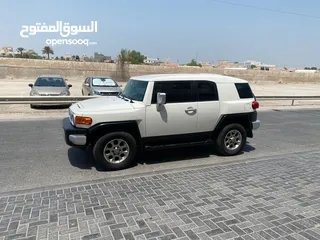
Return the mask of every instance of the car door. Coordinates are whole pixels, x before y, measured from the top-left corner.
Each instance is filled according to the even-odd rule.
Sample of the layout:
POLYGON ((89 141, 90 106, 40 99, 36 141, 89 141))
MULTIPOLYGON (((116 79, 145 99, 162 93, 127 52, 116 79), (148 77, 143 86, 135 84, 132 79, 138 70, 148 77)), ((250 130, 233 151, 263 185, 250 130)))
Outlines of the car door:
POLYGON ((195 93, 193 90, 193 86, 192 81, 166 81, 160 82, 156 81, 154 84, 151 105, 146 107, 146 133, 147 137, 153 137, 178 135, 182 135, 194 133, 197 131, 197 105, 195 93), (158 92, 166 93, 166 103, 158 111, 156 101, 158 92))
POLYGON ((197 96, 198 104, 198 117, 197 130, 199 133, 204 132, 211 132, 214 128, 219 120, 220 114, 220 105, 217 87, 215 82, 211 81, 196 81, 197 96))
POLYGON ((85 96, 89 94, 89 79, 91 78, 87 77, 84 82, 82 86, 83 95, 85 96))

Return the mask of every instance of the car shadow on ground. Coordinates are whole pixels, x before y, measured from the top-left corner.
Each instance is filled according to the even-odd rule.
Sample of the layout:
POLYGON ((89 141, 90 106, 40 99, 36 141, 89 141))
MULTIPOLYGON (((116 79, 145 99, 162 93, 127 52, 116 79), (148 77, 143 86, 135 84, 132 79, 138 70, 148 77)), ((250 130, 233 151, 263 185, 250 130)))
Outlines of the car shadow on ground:
MULTIPOLYGON (((208 158, 213 156, 222 157, 212 146, 199 146, 195 147, 181 148, 166 150, 160 150, 147 152, 138 157, 137 164, 157 164, 165 162, 173 162, 177 161, 190 160, 195 159, 193 160, 208 158)), ((256 149, 247 143, 243 151, 240 155, 246 152, 250 152, 256 149)))
MULTIPOLYGON (((214 148, 209 146, 202 146, 198 147, 180 148, 165 150, 159 150, 142 153, 137 156, 137 160, 133 167, 143 164, 149 165, 156 164, 194 159, 194 160, 206 158, 213 156, 220 156, 214 148)), ((94 158, 92 152, 92 148, 84 149, 80 149, 72 147, 68 149, 68 158, 71 165, 80 169, 85 169, 90 170, 94 168, 98 171, 105 171, 102 167, 95 163, 94 158)), ((247 142, 246 146, 241 154, 247 153, 255 150, 256 149, 247 142)))
POLYGON ((73 147, 72 147, 68 149, 68 158, 70 162, 71 165, 80 169, 85 169, 89 170, 96 167, 95 166, 95 165, 93 156, 92 151, 85 149, 81 149, 73 147))

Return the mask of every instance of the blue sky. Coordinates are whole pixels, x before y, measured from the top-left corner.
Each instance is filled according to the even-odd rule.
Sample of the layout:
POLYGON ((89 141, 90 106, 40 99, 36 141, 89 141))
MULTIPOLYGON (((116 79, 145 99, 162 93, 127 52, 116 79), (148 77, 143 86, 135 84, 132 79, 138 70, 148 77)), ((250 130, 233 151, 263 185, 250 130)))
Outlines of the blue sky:
MULTIPOLYGON (((87 38, 99 44, 89 46, 71 45, 57 45, 53 47, 56 56, 60 56, 66 53, 92 55, 95 51, 115 57, 121 48, 135 49, 150 57, 170 58, 184 64, 197 56, 199 61, 215 62, 219 60, 242 61, 249 60, 256 60, 271 64, 291 67, 320 66, 319 62, 320 18, 310 18, 235 6, 216 2, 209 0, 77 0, 30 0, 26 1, 10 0, 1 0, 0 32, 0 47, 5 46, 31 48, 40 53, 47 38, 61 38, 57 33, 40 33, 25 39, 20 36, 21 25, 33 25, 37 22, 52 24, 59 20, 75 25, 87 25, 92 21, 98 21, 98 33, 80 34, 75 38, 87 38)), ((297 12, 320 17, 319 9, 320 5, 320 0, 271 0, 267 1, 245 0, 229 0, 233 2, 293 12, 297 12)))

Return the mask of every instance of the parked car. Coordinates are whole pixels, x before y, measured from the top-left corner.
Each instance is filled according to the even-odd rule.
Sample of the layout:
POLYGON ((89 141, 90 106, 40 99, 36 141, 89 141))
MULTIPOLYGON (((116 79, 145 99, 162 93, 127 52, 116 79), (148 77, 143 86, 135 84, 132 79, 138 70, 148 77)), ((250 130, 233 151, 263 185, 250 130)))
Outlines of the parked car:
POLYGON ((233 156, 242 152, 248 138, 253 138, 253 131, 260 127, 257 111, 259 104, 256 100, 248 81, 232 77, 210 74, 158 74, 132 77, 126 85, 122 94, 113 98, 98 98, 81 101, 72 105, 69 109, 69 117, 63 120, 63 126, 66 144, 73 146, 85 148, 91 144, 94 158, 99 164, 109 170, 116 170, 128 167, 135 161, 138 152, 143 151, 169 148, 188 147, 208 144, 215 147, 221 155, 233 156))
POLYGON ((110 96, 116 96, 123 91, 121 90, 122 85, 120 85, 114 80, 110 77, 106 76, 90 76, 85 79, 85 80, 82 86, 82 95, 87 96, 95 95, 110 96))
MULTIPOLYGON (((71 95, 69 90, 72 86, 71 84, 67 84, 65 79, 62 76, 58 75, 40 75, 36 80, 34 84, 29 84, 29 87, 31 87, 30 96, 67 96, 71 95)), ((31 108, 33 108, 37 106, 50 105, 59 105, 61 104, 52 103, 48 104, 30 104, 31 108)))

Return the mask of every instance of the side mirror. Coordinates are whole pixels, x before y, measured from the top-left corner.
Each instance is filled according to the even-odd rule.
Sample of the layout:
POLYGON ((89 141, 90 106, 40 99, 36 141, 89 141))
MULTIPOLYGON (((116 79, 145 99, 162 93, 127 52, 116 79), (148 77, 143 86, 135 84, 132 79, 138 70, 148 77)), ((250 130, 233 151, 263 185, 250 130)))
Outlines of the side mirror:
POLYGON ((159 110, 159 108, 165 104, 166 104, 166 93, 157 93, 157 110, 159 110))
POLYGON ((84 85, 88 87, 89 87, 89 83, 85 83, 84 85))
POLYGON ((73 86, 70 84, 68 84, 68 88, 71 88, 73 86))
POLYGON ((33 86, 33 84, 29 84, 28 86, 32 88, 33 86))
POLYGON ((65 78, 65 81, 67 81, 69 80, 65 78))

